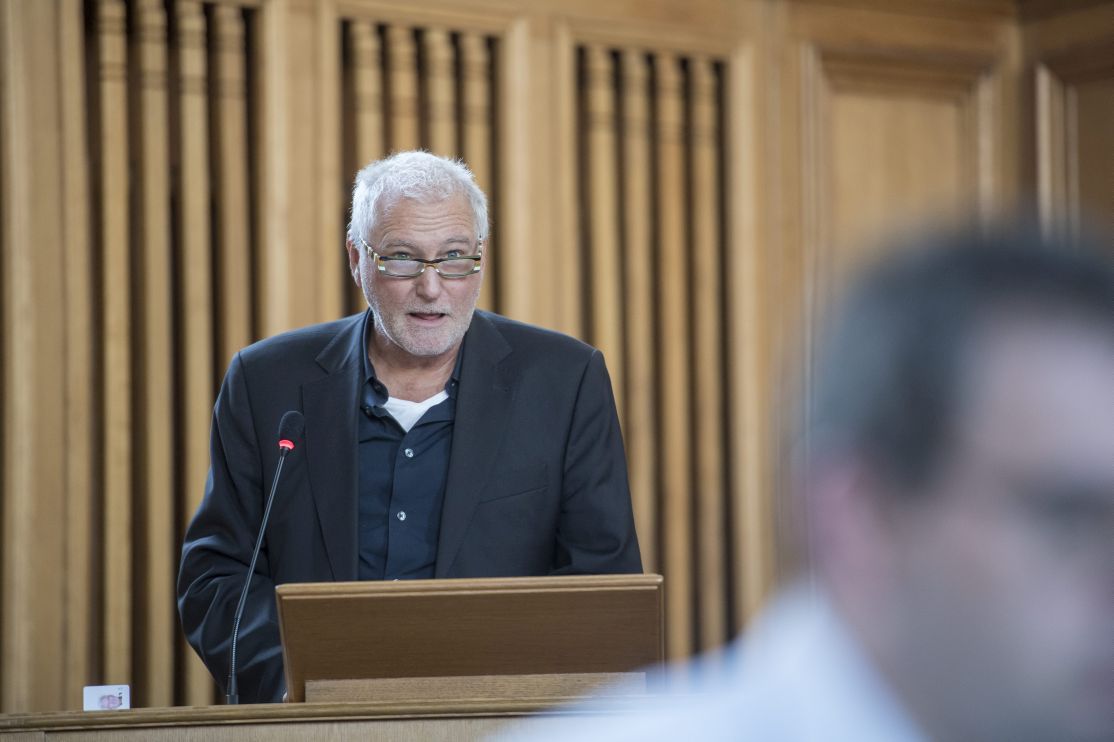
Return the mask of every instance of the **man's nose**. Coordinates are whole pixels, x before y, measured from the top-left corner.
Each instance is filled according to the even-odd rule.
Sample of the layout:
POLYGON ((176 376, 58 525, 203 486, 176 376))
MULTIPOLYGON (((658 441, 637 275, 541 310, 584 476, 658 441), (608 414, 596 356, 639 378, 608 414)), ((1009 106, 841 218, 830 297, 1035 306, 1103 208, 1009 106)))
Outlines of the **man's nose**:
POLYGON ((434 300, 439 297, 442 289, 442 278, 433 267, 427 265, 422 273, 417 278, 413 279, 416 283, 416 292, 419 298, 426 300, 434 300))

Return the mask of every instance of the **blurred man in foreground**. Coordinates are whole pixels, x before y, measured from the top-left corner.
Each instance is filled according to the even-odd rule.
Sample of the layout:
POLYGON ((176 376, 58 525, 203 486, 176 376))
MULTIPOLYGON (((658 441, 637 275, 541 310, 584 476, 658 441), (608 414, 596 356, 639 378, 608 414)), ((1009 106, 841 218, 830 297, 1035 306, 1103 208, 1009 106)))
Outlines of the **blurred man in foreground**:
POLYGON ((1114 740, 1114 263, 1111 256, 1015 234, 967 234, 889 255, 856 283, 820 354, 806 427, 808 456, 798 468, 812 576, 781 592, 716 674, 704 674, 705 692, 661 701, 608 720, 609 727, 555 728, 554 738, 597 739, 898 740, 1043 740, 1054 742, 1114 740))

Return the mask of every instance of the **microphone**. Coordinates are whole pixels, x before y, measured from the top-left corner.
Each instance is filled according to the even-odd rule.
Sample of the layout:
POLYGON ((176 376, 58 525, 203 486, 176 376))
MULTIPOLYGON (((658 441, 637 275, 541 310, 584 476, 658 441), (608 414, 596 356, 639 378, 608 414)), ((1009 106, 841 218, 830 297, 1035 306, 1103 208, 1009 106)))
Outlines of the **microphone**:
POLYGON ((293 450, 303 435, 305 425, 302 413, 291 409, 282 416, 278 430, 278 444, 280 452, 271 489, 265 507, 257 538, 234 617, 230 654, 230 669, 226 700, 228 704, 238 704, 238 694, 236 670, 238 633, 251 581, 259 554, 286 455, 293 450))

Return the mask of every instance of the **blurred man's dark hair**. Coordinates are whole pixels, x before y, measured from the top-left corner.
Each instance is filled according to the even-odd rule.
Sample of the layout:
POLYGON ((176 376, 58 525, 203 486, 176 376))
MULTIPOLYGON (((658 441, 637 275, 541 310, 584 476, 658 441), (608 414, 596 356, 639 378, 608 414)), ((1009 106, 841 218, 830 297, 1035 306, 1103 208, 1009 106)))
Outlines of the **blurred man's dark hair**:
POLYGON ((807 427, 813 448, 852 451, 897 490, 909 493, 927 484, 947 453, 958 412, 964 403, 964 365, 987 323, 999 318, 1060 318, 1105 328, 1114 336, 1114 260, 1101 243, 1064 237, 1044 237, 1034 230, 1002 228, 959 232, 921 242, 899 255, 891 254, 861 274, 851 286, 814 365, 815 384, 807 427))

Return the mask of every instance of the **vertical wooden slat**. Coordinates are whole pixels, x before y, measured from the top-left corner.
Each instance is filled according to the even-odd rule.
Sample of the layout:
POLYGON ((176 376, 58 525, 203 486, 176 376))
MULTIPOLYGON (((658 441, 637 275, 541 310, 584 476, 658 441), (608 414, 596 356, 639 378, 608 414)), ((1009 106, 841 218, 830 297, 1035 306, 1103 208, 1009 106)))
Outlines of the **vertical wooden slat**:
POLYGON ((123 683, 131 676, 132 597, 131 570, 123 565, 133 564, 131 503, 132 493, 132 358, 130 221, 129 217, 128 141, 125 19, 126 11, 124 0, 100 0, 97 5, 100 52, 100 154, 102 282, 103 410, 102 430, 104 485, 104 547, 102 568, 104 576, 104 682, 123 683))
MULTIPOLYGON (((353 165, 357 170, 384 156, 385 150, 382 50, 378 31, 372 23, 361 21, 352 21, 347 27, 349 47, 351 51, 354 121, 354 149, 356 161, 353 165)), ((349 291, 348 305, 353 312, 366 307, 366 301, 360 288, 352 281, 348 281, 349 291)))
POLYGON ((383 156, 385 152, 384 135, 384 114, 382 80, 383 75, 380 37, 374 25, 363 21, 353 21, 347 26, 349 45, 352 54, 355 122, 355 145, 356 167, 362 167, 383 156))
POLYGON ((774 433, 770 410, 778 407, 771 369, 778 365, 779 354, 772 339, 777 335, 765 310, 769 287, 777 275, 772 258, 780 246, 772 235, 766 240, 759 239, 764 226, 762 200, 769 197, 760 185, 763 149, 758 136, 762 89, 766 76, 758 70, 771 62, 758 47, 765 41, 739 48, 730 59, 725 72, 725 96, 730 126, 724 133, 727 192, 732 195, 727 211, 730 247, 725 257, 728 334, 728 383, 730 391, 728 455, 732 504, 730 557, 734 571, 732 630, 739 633, 759 608, 772 582, 772 521, 768 504, 773 494, 770 472, 774 469, 774 433))
MULTIPOLYGON (((478 34, 462 33, 459 41, 462 88, 462 138, 463 156, 473 173, 478 184, 489 198, 489 213, 496 208, 493 174, 491 141, 492 137, 491 75, 489 53, 486 39, 478 34)), ((489 259, 485 260, 483 269, 485 274, 478 305, 482 309, 497 311, 495 304, 495 292, 497 284, 497 261, 493 259, 492 245, 495 241, 490 239, 483 252, 489 259)), ((498 250, 498 245, 494 243, 494 250, 498 250)))
POLYGON ((416 149, 419 145, 417 50, 412 30, 408 27, 392 25, 387 29, 387 44, 389 59, 390 91, 390 147, 393 152, 416 149))
POLYGON ((137 618, 138 685, 135 699, 139 704, 165 706, 173 702, 173 652, 175 633, 173 579, 178 556, 173 553, 175 514, 173 510, 173 450, 172 363, 171 289, 167 91, 167 27, 163 0, 141 0, 135 4, 138 68, 139 226, 142 295, 137 320, 141 377, 136 380, 142 407, 137 424, 137 450, 139 466, 136 559, 137 578, 142 590, 137 618))
POLYGON ((65 698, 64 655, 65 543, 59 517, 64 513, 65 455, 58 437, 66 422, 63 409, 65 310, 59 291, 59 266, 65 265, 67 253, 58 207, 62 196, 64 166, 56 137, 61 115, 58 90, 61 48, 56 4, 0 2, 0 132, 2 193, 5 199, 0 226, 4 248, 0 270, 4 347, 3 397, 5 450, 2 510, 3 615, 0 619, 0 677, 2 684, 1 710, 30 711, 62 707, 65 698))
POLYGON ((586 216, 589 229, 589 291, 591 296, 592 342, 601 349, 607 359, 619 411, 623 413, 624 368, 622 350, 622 283, 619 254, 619 241, 615 95, 613 67, 610 52, 598 45, 585 48, 586 98, 585 136, 587 151, 586 173, 589 210, 586 216))
MULTIPOLYGON (((93 314, 92 246, 90 237, 89 180, 86 134, 89 113, 85 95, 85 60, 83 54, 63 53, 61 59, 62 148, 64 194, 61 202, 67 205, 62 211, 66 259, 65 284, 65 358, 66 380, 65 404, 66 498, 66 602, 62 614, 68 617, 65 629, 65 677, 72 688, 66 689, 65 706, 79 709, 78 686, 92 684, 92 594, 94 554, 92 546, 92 506, 96 486, 93 462, 93 340, 95 332, 93 314)), ((60 7, 61 50, 76 50, 84 47, 84 0, 66 0, 60 7)))
POLYGON ((654 391, 654 308, 652 225, 650 163, 652 159, 649 131, 650 115, 647 60, 643 52, 626 50, 621 55, 623 124, 622 141, 624 264, 627 289, 626 356, 626 408, 623 431, 627 449, 633 505, 644 568, 651 573, 660 570, 657 548, 657 510, 655 465, 657 432, 654 391))
POLYGON ((691 447, 689 407, 688 251, 685 246, 685 178, 680 61, 672 55, 661 54, 656 57, 657 157, 659 168, 657 183, 659 302, 661 433, 659 453, 663 489, 664 571, 669 587, 666 596, 667 654, 672 659, 682 658, 692 652, 692 566, 691 447))
POLYGON ((726 545, 726 509, 723 454, 724 404, 722 377, 722 346, 724 315, 720 288, 724 266, 721 260, 718 99, 715 73, 710 60, 695 57, 690 63, 691 85, 691 116, 693 257, 695 391, 694 412, 696 424, 695 453, 698 514, 698 550, 696 561, 699 576, 700 648, 705 650, 720 646, 727 638, 726 545))
POLYGON ((423 41, 426 69, 428 147, 433 153, 451 157, 457 154, 455 85, 452 47, 448 32, 439 28, 430 28, 423 35, 423 41))
POLYGON ((316 233, 311 242, 313 249, 308 254, 317 256, 312 269, 317 277, 318 299, 312 316, 305 323, 339 317, 347 312, 347 284, 337 280, 339 271, 346 268, 345 223, 336 217, 344 213, 347 189, 341 180, 342 133, 340 96, 341 90, 341 39, 335 0, 318 0, 314 4, 316 33, 316 98, 310 106, 317 112, 315 124, 316 131, 317 155, 313 177, 317 185, 314 212, 316 233))
POLYGON ((252 275, 249 216, 245 30, 242 11, 234 6, 218 5, 213 8, 211 33, 214 65, 211 71, 215 110, 210 113, 215 124, 212 180, 214 188, 218 265, 213 266, 217 271, 219 334, 217 366, 227 365, 234 353, 251 341, 252 275))
MULTIPOLYGON (((183 413, 182 436, 183 495, 181 499, 182 522, 187 524, 202 499, 209 461, 208 442, 214 375, 212 324, 212 261, 210 257, 210 188, 207 90, 206 29, 201 3, 191 0, 179 0, 175 5, 179 34, 179 109, 180 113, 179 170, 180 209, 178 270, 181 300, 178 309, 182 331, 179 350, 183 413)), ((213 682, 204 666, 188 647, 185 651, 185 702, 190 705, 207 705, 213 701, 213 682)))

